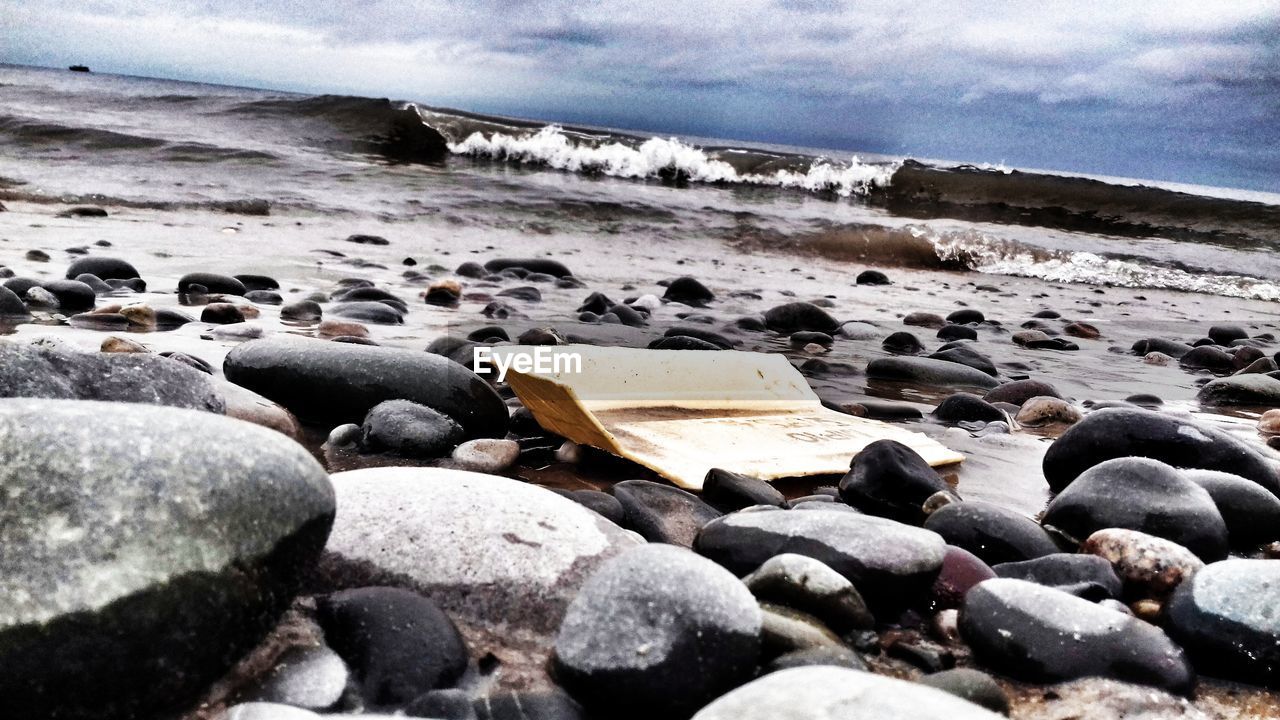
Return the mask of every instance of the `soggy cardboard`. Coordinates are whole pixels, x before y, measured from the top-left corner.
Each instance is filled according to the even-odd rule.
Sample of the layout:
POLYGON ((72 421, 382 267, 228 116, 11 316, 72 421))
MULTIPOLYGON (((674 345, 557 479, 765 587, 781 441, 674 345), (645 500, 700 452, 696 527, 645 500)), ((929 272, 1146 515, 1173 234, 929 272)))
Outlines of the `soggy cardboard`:
MULTIPOLYGON (((871 442, 891 438, 915 450, 932 466, 961 462, 964 457, 922 434, 877 421, 853 417, 823 407, 801 374, 782 355, 729 351, 672 351, 561 345, 555 351, 580 354, 581 372, 509 371, 505 379, 543 427, 579 443, 597 447, 650 468, 683 488, 699 490, 709 469, 716 467, 763 479, 845 473, 853 456, 871 442)), ((497 352, 529 352, 529 348, 498 348, 497 352)))

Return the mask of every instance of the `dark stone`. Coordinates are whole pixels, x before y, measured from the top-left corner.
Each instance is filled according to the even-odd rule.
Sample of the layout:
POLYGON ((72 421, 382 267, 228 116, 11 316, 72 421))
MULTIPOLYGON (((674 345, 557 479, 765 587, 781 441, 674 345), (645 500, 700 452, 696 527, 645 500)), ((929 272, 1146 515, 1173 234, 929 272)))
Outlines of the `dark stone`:
POLYGON ((288 408, 303 420, 336 424, 361 421, 371 408, 384 400, 405 399, 430 407, 460 423, 468 437, 504 437, 508 418, 508 408, 489 384, 462 365, 430 353, 393 348, 333 343, 310 339, 270 338, 246 342, 230 350, 223 365, 227 380, 251 389, 288 408))
POLYGON ((1029 560, 996 564, 993 569, 997 576, 1004 578, 1019 579, 1058 589, 1068 593, 1094 602, 1109 598, 1119 599, 1123 589, 1122 582, 1109 561, 1095 555, 1083 554, 1056 553, 1029 560))
POLYGON ((968 592, 958 620, 961 633, 980 662, 1012 677, 1031 682, 1048 683, 1098 676, 1157 687, 1188 696, 1195 686, 1195 674, 1182 651, 1158 627, 1054 589, 1023 581, 1001 578, 984 582, 968 592))
POLYGON ((1041 381, 1028 379, 1006 382, 988 392, 984 398, 989 403, 1007 403, 1020 406, 1030 399, 1036 397, 1047 397, 1062 398, 1057 390, 1051 385, 1041 381))
POLYGON ((107 211, 101 207, 91 206, 76 206, 63 211, 57 215, 61 217, 99 218, 108 216, 107 211))
POLYGON ((947 361, 969 366, 993 377, 998 377, 998 371, 990 359, 973 349, 964 345, 943 349, 928 356, 931 359, 947 361))
MULTIPOLYGON (((178 294, 186 294, 191 290, 193 285, 203 286, 206 292, 242 296, 248 291, 243 283, 233 277, 226 276, 213 273, 197 272, 185 275, 179 279, 177 288, 178 294)), ((99 274, 99 277, 105 277, 99 274)))
POLYGON ((1176 590, 1166 609, 1169 631, 1185 648, 1202 671, 1215 676, 1258 683, 1273 688, 1280 687, 1280 626, 1277 622, 1276 608, 1280 601, 1280 561, 1234 559, 1215 563, 1203 568, 1176 590))
POLYGON ((0 317, 23 318, 29 317, 30 313, 22 299, 9 287, 0 287, 0 317))
POLYGON ((906 315, 903 319, 903 323, 907 325, 932 328, 942 328, 947 322, 942 316, 931 313, 921 312, 914 312, 906 315))
MULTIPOLYGON (((113 286, 94 275, 88 273, 84 273, 75 277, 74 281, 87 285, 97 295, 106 294, 111 293, 118 288, 113 286)), ((128 281, 116 280, 116 284, 122 284, 128 281)), ((140 278, 133 281, 141 282, 140 278)))
POLYGON ((699 281, 693 277, 686 276, 677 278, 671 282, 663 296, 664 300, 681 303, 695 307, 704 307, 709 303, 715 300, 715 295, 699 281))
POLYGON ((266 290, 250 290, 245 294, 245 299, 255 303, 267 305, 281 305, 283 302, 283 297, 277 292, 266 290))
POLYGON ((465 670, 469 659, 465 643, 451 620, 433 600, 408 590, 392 587, 367 587, 334 593, 317 600, 317 617, 327 643, 349 666, 366 702, 379 706, 405 704, 428 691, 453 685, 465 670))
POLYGON ((429 691, 421 695, 404 707, 404 712, 407 717, 428 718, 435 720, 478 720, 477 706, 489 698, 473 701, 469 693, 463 690, 450 688, 429 691))
POLYGON ((899 331, 891 334, 882 341, 882 348, 888 352, 899 354, 915 355, 923 351, 924 347, 920 340, 912 333, 904 331, 899 331))
POLYGON ((851 505, 869 513, 918 524, 924 517, 922 506, 925 500, 936 492, 948 490, 947 485, 929 465, 912 449, 894 440, 879 440, 869 444, 852 459, 850 471, 841 480, 839 486, 841 498, 851 505))
POLYGON ((0 621, 0 667, 13 669, 0 675, 5 717, 18 720, 168 717, 179 715, 262 639, 293 600, 303 569, 312 566, 325 543, 336 504, 326 473, 304 448, 275 431, 208 413, 130 404, 44 400, 0 401, 0 484, 7 492, 0 514, 5 552, 0 564, 6 588, 5 610, 0 621))
POLYGON ((569 276, 573 274, 566 266, 557 261, 544 258, 536 258, 532 259, 496 259, 486 262, 483 267, 490 272, 500 272, 509 268, 518 268, 533 273, 542 273, 559 278, 569 276))
POLYGON ((752 572, 770 558, 785 553, 793 553, 815 558, 850 580, 877 615, 895 616, 905 605, 920 602, 940 571, 945 551, 945 542, 934 533, 882 518, 842 511, 817 509, 806 511, 774 511, 732 513, 712 521, 704 527, 695 544, 695 549, 740 576, 752 572))
POLYGON ((996 576, 993 571, 982 559, 965 549, 948 544, 942 568, 929 593, 930 598, 929 609, 935 611, 959 607, 966 593, 977 584, 996 576))
POLYGON ((596 512, 608 520, 620 526, 625 525, 626 513, 621 503, 614 496, 604 492, 595 490, 567 490, 563 491, 557 490, 559 494, 596 512))
POLYGON ((238 307, 230 303, 211 303, 203 307, 201 314, 201 321, 216 324, 227 324, 244 322, 246 318, 238 307))
POLYGON ((766 325, 772 331, 789 334, 796 331, 809 330, 834 334, 839 331, 840 323, 820 307, 808 302, 792 302, 771 308, 763 314, 766 325))
POLYGON ((348 242, 356 244, 381 246, 385 246, 390 244, 389 240, 380 236, 365 234, 353 234, 344 239, 348 242))
POLYGON ((592 312, 598 315, 601 315, 607 312, 616 304, 601 292, 592 292, 577 309, 578 312, 592 312))
POLYGON ((932 513, 925 522, 924 527, 938 533, 949 543, 969 551, 991 565, 1032 559, 1056 553, 1058 549, 1048 534, 1033 520, 1015 512, 993 504, 977 501, 948 504, 932 513))
POLYGON ((366 416, 362 428, 362 445, 366 450, 376 452, 384 451, 407 457, 442 457, 449 454, 464 438, 465 434, 461 426, 451 418, 429 407, 405 400, 387 400, 373 407, 366 416))
POLYGON ((648 345, 648 349, 669 350, 719 351, 724 348, 710 342, 694 337, 676 335, 674 336, 666 336, 653 341, 648 345))
POLYGON ((389 306, 403 314, 408 312, 408 305, 403 299, 384 289, 370 286, 357 286, 338 291, 332 295, 332 300, 345 303, 363 301, 369 301, 380 302, 389 306))
POLYGON ((826 333, 815 331, 799 331, 791 334, 789 341, 792 346, 802 348, 810 344, 816 344, 829 349, 834 343, 834 338, 830 335, 826 333))
POLYGON ((216 385, 204 374, 159 356, 143 353, 85 353, 4 342, 0 342, 0 397, 96 400, 161 405, 200 410, 221 414, 225 411, 225 403, 216 385))
POLYGON ((66 279, 73 279, 82 274, 91 274, 103 280, 110 280, 114 279, 125 280, 141 277, 134 266, 124 260, 106 257, 91 256, 80 258, 71 263, 65 274, 66 279))
POLYGON ((522 286, 503 290, 497 293, 497 296, 504 297, 508 297, 528 302, 541 302, 542 298, 541 290, 534 286, 522 286))
POLYGON ((919 384, 941 387, 971 387, 987 389, 995 387, 998 383, 987 373, 959 363, 925 358, 904 357, 880 358, 871 361, 866 368, 867 378, 921 383, 919 384))
POLYGON ((897 421, 922 419, 923 415, 919 409, 911 405, 885 401, 866 400, 846 406, 841 410, 860 417, 865 417, 871 419, 897 421))
POLYGON ((812 616, 837 633, 843 635, 859 630, 868 630, 874 628, 874 619, 860 594, 849 580, 819 560, 802 555, 788 553, 774 556, 742 580, 758 600, 793 609, 812 616))
POLYGON ((1170 540, 1187 548, 1207 562, 1223 559, 1228 553, 1227 529, 1221 515, 1208 492, 1164 463, 1146 458, 1130 457, 1109 460, 1090 468, 1056 496, 1045 511, 1042 522, 1078 542, 1082 542, 1095 531, 1108 528, 1123 528, 1143 532, 1170 540))
POLYGON ((1207 336, 1219 345, 1228 346, 1237 340, 1244 340, 1250 337, 1247 330, 1242 327, 1234 325, 1215 325, 1210 328, 1207 336))
POLYGON ((472 261, 468 261, 463 263, 455 270, 455 274, 461 277, 465 277, 475 279, 485 278, 489 273, 483 266, 476 262, 472 261))
POLYGON ((475 700, 473 705, 476 720, 591 720, 580 705, 567 694, 557 688, 546 691, 520 692, 492 692, 475 700))
POLYGON ((918 682, 943 691, 961 698, 992 711, 1006 716, 1010 714, 1010 700, 1003 688, 988 674, 969 668, 955 668, 923 676, 918 682))
POLYGON ((935 409, 932 414, 937 420, 947 423, 972 422, 990 422, 1006 420, 1006 415, 1002 410, 974 395, 963 393, 956 393, 946 398, 935 409))
POLYGON ((874 270, 865 270, 856 277, 856 283, 859 285, 890 285, 891 283, 887 275, 880 271, 874 270))
POLYGON ((282 306, 280 310, 280 316, 282 320, 301 322, 319 321, 322 317, 323 311, 319 304, 310 300, 301 300, 282 306))
POLYGON ((1214 345, 1206 345, 1194 348, 1179 359, 1179 363, 1183 368, 1194 369, 1204 369, 1216 372, 1228 372, 1234 369, 1234 357, 1214 345))
POLYGON ((642 327, 647 325, 647 316, 628 305, 618 304, 611 307, 608 314, 613 314, 624 325, 632 327, 642 327))
POLYGON ((275 279, 268 276, 253 274, 238 274, 233 277, 241 282, 245 287, 247 291, 274 291, 280 289, 280 283, 275 279))
POLYGON ((625 515, 625 527, 635 531, 651 542, 665 543, 691 548, 698 533, 708 522, 721 515, 719 511, 707 504, 691 493, 672 486, 644 480, 629 480, 615 484, 612 488, 612 494, 622 505, 625 515))
POLYGON ((965 325, 949 324, 938 330, 936 337, 944 341, 965 340, 976 340, 978 336, 976 331, 971 327, 965 325))
POLYGON ((975 309, 965 308, 953 312, 945 318, 949 323, 962 324, 981 323, 985 321, 985 317, 983 313, 975 309))
POLYGON ((867 672, 869 671, 866 661, 853 650, 842 646, 820 646, 791 651, 778 656, 768 662, 761 670, 761 676, 787 669, 816 666, 832 666, 867 672))
POLYGON ((777 507, 787 507, 787 501, 781 492, 767 482, 723 469, 713 468, 705 477, 702 489, 702 499, 723 512, 730 512, 754 505, 767 505, 777 507))
POLYGON ((510 341, 510 337, 506 330, 500 326, 492 325, 475 330, 468 334, 467 339, 476 342, 506 341, 510 341))
POLYGON ((1265 543, 1280 540, 1280 499, 1257 483, 1233 474, 1207 470, 1182 470, 1183 477, 1195 483, 1207 491, 1223 517, 1232 547, 1239 549, 1251 549, 1265 543))
MULTIPOLYGON (((1207 406, 1280 407, 1280 380, 1265 374, 1252 373, 1231 376, 1212 380, 1201 387, 1197 394, 1198 403, 1207 406)), ((1266 362, 1273 362, 1267 357, 1266 362)))
POLYGON ((732 349, 737 343, 722 334, 701 328, 684 325, 670 328, 663 333, 666 337, 681 336, 696 338, 713 344, 723 349, 732 349))
POLYGON ((557 677, 572 695, 589 709, 608 717, 683 717, 753 676, 760 647, 761 612, 754 598, 736 578, 714 564, 686 550, 666 545, 649 545, 631 549, 604 564, 587 581, 569 607, 555 645, 554 664, 557 677))
POLYGON ((377 301, 351 301, 337 303, 329 309, 329 315, 365 322, 377 324, 395 325, 404 324, 403 313, 396 307, 377 301))
POLYGON ((1132 456, 1150 457, 1176 467, 1217 470, 1242 476, 1258 483, 1280 497, 1280 479, 1269 462, 1245 443, 1222 431, 1198 422, 1138 408, 1106 408, 1088 414, 1050 446, 1043 461, 1043 472, 1052 490, 1058 493, 1089 467, 1113 458, 1132 456))
POLYGON ((1144 356, 1153 352, 1158 352, 1179 360, 1193 350, 1192 345, 1160 338, 1149 338, 1136 342, 1132 347, 1132 352, 1137 355, 1144 356))

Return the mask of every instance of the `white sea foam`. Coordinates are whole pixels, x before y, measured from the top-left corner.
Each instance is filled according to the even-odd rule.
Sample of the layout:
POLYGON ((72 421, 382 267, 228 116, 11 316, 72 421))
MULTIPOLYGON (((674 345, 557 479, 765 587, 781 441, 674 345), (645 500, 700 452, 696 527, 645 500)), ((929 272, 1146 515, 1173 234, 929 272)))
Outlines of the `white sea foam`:
POLYGON ((676 139, 651 138, 634 147, 620 142, 587 143, 575 140, 557 126, 547 126, 531 134, 513 135, 497 132, 487 135, 476 131, 460 142, 449 143, 449 149, 455 153, 541 165, 565 171, 595 173, 624 178, 657 178, 666 173, 676 172, 687 177, 693 183, 737 183, 833 192, 841 196, 865 194, 872 188, 887 186, 897 165, 879 165, 864 163, 854 156, 848 163, 835 163, 824 160, 815 161, 805 172, 782 170, 768 174, 741 174, 730 164, 701 149, 676 139))

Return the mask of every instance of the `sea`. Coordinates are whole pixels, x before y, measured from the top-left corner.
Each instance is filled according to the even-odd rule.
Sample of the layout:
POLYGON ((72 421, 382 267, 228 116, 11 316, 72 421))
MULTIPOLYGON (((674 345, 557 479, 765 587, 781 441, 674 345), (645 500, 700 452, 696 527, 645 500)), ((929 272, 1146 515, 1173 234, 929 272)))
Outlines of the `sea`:
POLYGON ((427 102, 295 93, 0 64, 0 201, 101 204, 166 210, 206 208, 250 215, 320 214, 393 220, 435 215, 450 223, 552 232, 562 223, 589 220, 619 233, 642 231, 675 250, 688 237, 720 237, 740 250, 795 250, 889 266, 966 270, 1064 283, 1175 290, 1261 300, 1280 300, 1280 194, 937 160, 678 136, 490 116, 431 106, 427 102))

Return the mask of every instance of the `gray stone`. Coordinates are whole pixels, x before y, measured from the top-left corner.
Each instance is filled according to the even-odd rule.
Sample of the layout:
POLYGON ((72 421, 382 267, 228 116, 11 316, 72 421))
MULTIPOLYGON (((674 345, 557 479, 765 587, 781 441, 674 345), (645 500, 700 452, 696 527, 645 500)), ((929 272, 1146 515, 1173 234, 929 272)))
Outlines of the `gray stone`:
POLYGON ((152 717, 184 706, 266 635, 292 599, 305 569, 312 564, 325 541, 334 511, 334 497, 327 475, 305 449, 276 432, 209 413, 133 404, 46 400, 0 401, 0 483, 7 499, 0 507, 0 597, 7 598, 0 610, 0 687, 7 718, 152 717))
POLYGON ((1198 667, 1211 674, 1260 683, 1273 688, 1280 686, 1280 615, 1275 611, 1280 604, 1280 561, 1233 559, 1211 564, 1200 570, 1190 582, 1183 584, 1173 596, 1167 607, 1167 619, 1171 634, 1187 648, 1198 667))
POLYGON ((672 486, 644 480, 628 480, 612 486, 612 494, 623 507, 626 527, 635 531, 651 542, 659 542, 691 548, 700 529, 716 517, 720 517, 721 513, 691 493, 672 486))
POLYGON ((761 670, 761 675, 792 668, 814 666, 833 666, 862 671, 869 671, 866 661, 856 652, 844 645, 828 645, 785 653, 769 661, 761 670))
POLYGON ((0 397, 98 400, 161 405, 225 413, 225 403, 215 381, 207 375, 184 365, 156 355, 136 353, 98 353, 19 344, 0 341, 0 397))
POLYGON ((30 313, 22 299, 12 290, 7 287, 0 286, 0 316, 10 318, 25 318, 30 317, 30 313))
POLYGON ((452 458, 460 469, 474 472, 495 473, 508 469, 519 459, 520 447, 516 441, 501 439, 481 438, 462 443, 452 452, 452 458))
POLYGON ((339 512, 314 583, 318 591, 384 585, 412 588, 437 601, 456 623, 475 656, 491 653, 501 665, 500 684, 514 688, 546 687, 545 663, 566 608, 589 573, 605 560, 638 543, 635 537, 592 511, 549 490, 503 477, 434 468, 381 468, 333 474, 339 512))
POLYGON ((719 698, 693 716, 693 720, 854 720, 985 720, 1000 720, 1001 716, 943 691, 910 682, 845 668, 818 666, 783 670, 766 675, 719 698))
POLYGON ((1003 688, 988 674, 969 668, 956 668, 935 673, 921 678, 920 682, 925 685, 939 689, 1003 715, 1009 715, 1009 699, 1003 688))
POLYGON ((321 716, 307 710, 283 704, 264 702, 247 702, 230 707, 220 720, 318 720, 321 716))
POLYGON ((742 581, 758 599, 787 606, 816 616, 835 631, 842 634, 861 629, 872 629, 874 621, 861 596, 849 580, 818 560, 802 555, 788 553, 772 557, 742 581))
POLYGON ((684 716, 752 676, 757 666, 762 618, 755 600, 739 580, 717 565, 683 548, 657 544, 629 549, 594 572, 569 607, 555 644, 556 675, 572 695, 589 709, 611 716, 666 717, 684 716))
POLYGON ((988 389, 998 386, 999 382, 986 373, 964 364, 928 358, 908 357, 891 357, 872 360, 866 367, 867 378, 876 379, 910 382, 939 387, 968 387, 988 389))
POLYGON ((430 407, 454 419, 466 430, 469 437, 499 437, 505 434, 509 410, 495 391, 484 381, 465 367, 434 354, 401 349, 329 342, 310 339, 278 337, 244 343, 229 352, 223 366, 228 380, 251 389, 291 410, 305 421, 360 422, 372 407, 385 400, 405 399, 430 407))
POLYGON ((1236 406, 1273 407, 1280 406, 1280 380, 1265 374, 1250 373, 1215 379, 1205 384, 1197 394, 1198 401, 1204 406, 1236 406))
POLYGON ((761 602, 762 624, 761 639, 765 652, 771 655, 778 655, 800 650, 843 646, 842 641, 816 617, 788 607, 761 602))
POLYGON ((1205 489, 1209 494, 1222 515, 1226 524, 1230 543, 1236 548, 1246 549, 1280 539, 1280 500, 1260 484, 1234 474, 1205 470, 1183 470, 1183 476, 1205 489))
POLYGON ((405 400, 387 400, 373 407, 366 416, 362 428, 362 445, 366 450, 376 452, 384 451, 407 457, 440 457, 450 453, 463 438, 464 431, 453 419, 429 407, 405 400))
POLYGON ((269 674, 259 680, 256 686, 241 695, 245 700, 263 703, 276 703, 313 710, 323 710, 334 706, 342 696, 347 684, 349 675, 347 667, 339 656, 330 649, 322 645, 294 647, 282 654, 269 674))

